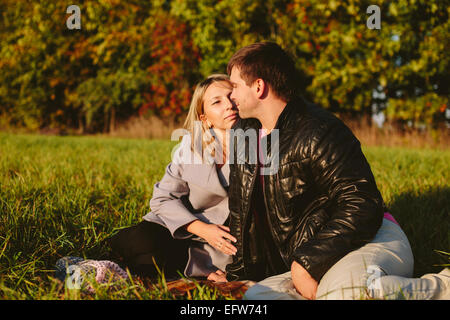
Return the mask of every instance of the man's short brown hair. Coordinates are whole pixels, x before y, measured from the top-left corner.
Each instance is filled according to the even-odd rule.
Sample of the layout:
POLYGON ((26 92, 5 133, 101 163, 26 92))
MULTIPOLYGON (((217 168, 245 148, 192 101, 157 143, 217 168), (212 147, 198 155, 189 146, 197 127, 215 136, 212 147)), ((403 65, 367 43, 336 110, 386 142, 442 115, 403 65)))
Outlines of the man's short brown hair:
POLYGON ((233 55, 228 64, 227 71, 229 76, 234 66, 239 69, 241 78, 245 81, 248 86, 252 85, 257 79, 263 79, 271 88, 278 97, 286 101, 288 101, 299 95, 300 83, 300 78, 295 66, 294 62, 290 55, 277 44, 272 42, 259 42, 247 46, 240 49, 233 55))

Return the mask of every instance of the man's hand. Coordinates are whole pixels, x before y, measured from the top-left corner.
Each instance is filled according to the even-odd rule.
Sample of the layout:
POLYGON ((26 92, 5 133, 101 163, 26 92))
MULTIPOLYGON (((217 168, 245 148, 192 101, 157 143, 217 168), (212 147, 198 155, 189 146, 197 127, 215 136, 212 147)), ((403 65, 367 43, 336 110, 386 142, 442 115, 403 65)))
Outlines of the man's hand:
POLYGON ((312 300, 315 299, 318 285, 318 282, 313 278, 311 276, 300 264, 294 261, 291 266, 291 271, 292 279, 294 286, 301 296, 305 297, 304 298, 312 300))

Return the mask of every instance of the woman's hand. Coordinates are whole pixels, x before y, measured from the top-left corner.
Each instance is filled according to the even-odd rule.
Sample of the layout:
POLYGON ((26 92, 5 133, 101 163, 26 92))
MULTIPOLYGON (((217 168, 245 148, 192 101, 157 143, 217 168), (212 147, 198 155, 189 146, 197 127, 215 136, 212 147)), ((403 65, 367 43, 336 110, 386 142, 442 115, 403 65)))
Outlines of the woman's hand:
POLYGON ((226 276, 224 272, 220 270, 215 271, 217 272, 210 273, 208 277, 207 276, 207 280, 210 280, 214 282, 227 282, 226 276))
POLYGON ((224 253, 228 255, 234 255, 237 251, 236 247, 231 244, 231 242, 235 242, 238 240, 230 234, 230 229, 226 226, 206 223, 199 220, 195 220, 187 225, 186 228, 187 231, 196 235, 206 240, 211 246, 224 253))

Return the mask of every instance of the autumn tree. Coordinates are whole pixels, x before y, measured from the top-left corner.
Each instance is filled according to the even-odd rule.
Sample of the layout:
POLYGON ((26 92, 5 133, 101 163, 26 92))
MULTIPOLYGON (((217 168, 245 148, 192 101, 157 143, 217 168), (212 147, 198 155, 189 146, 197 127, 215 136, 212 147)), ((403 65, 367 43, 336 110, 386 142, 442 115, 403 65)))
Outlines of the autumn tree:
POLYGON ((333 111, 346 111, 369 118, 372 112, 382 109, 389 119, 433 127, 448 105, 449 89, 449 8, 444 0, 403 0, 393 1, 369 0, 258 0, 146 1, 90 0, 80 1, 81 30, 69 30, 66 25, 68 4, 61 1, 22 1, 0 0, 0 126, 20 126, 35 130, 45 127, 78 128, 80 132, 106 132, 114 129, 118 121, 123 121, 132 116, 153 114, 162 117, 180 118, 184 116, 196 82, 212 73, 225 72, 227 63, 232 54, 241 47, 257 41, 275 41, 292 54, 303 79, 301 91, 311 100, 333 111), (380 8, 381 29, 371 29, 366 25, 369 15, 367 9, 371 4, 380 8))

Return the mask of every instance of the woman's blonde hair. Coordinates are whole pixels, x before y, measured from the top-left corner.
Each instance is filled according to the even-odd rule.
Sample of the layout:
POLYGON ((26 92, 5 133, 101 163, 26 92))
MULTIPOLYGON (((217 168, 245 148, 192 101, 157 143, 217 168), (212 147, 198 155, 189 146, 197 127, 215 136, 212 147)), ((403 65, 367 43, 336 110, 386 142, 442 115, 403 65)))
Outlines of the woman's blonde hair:
MULTIPOLYGON (((205 79, 199 83, 197 85, 192 98, 187 117, 184 123, 184 128, 190 132, 191 136, 191 147, 193 151, 199 151, 194 149, 194 141, 196 137, 195 135, 202 134, 201 142, 202 140, 202 150, 204 150, 214 142, 215 142, 215 137, 212 131, 212 128, 210 128, 200 119, 200 115, 204 114, 204 96, 206 91, 211 84, 219 82, 224 82, 228 83, 231 88, 231 83, 228 75, 224 74, 212 74, 205 79), (201 132, 196 132, 195 128, 197 123, 201 122, 201 132)), ((214 150, 212 150, 212 156, 215 156, 214 150)))

